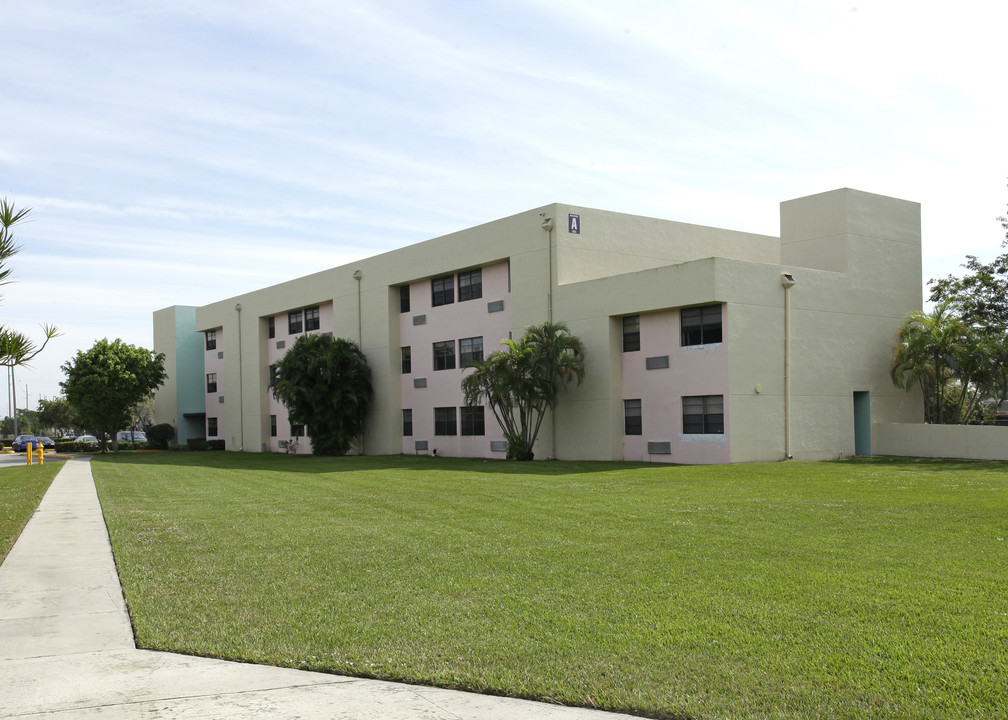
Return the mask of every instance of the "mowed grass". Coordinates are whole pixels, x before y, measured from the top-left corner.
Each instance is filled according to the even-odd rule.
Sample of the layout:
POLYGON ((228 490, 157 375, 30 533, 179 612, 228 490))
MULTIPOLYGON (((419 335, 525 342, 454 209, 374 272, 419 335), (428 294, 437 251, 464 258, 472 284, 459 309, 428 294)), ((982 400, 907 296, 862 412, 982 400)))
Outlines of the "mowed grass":
POLYGON ((665 718, 1005 718, 1008 706, 1008 465, 998 464, 889 460, 694 467, 668 467, 602 463, 512 463, 421 457, 318 458, 220 453, 171 453, 94 459, 92 464, 140 647, 517 696, 665 718))
POLYGON ((27 522, 31 518, 56 474, 62 467, 62 462, 47 461, 42 465, 4 467, 0 469, 0 563, 7 556, 27 522))

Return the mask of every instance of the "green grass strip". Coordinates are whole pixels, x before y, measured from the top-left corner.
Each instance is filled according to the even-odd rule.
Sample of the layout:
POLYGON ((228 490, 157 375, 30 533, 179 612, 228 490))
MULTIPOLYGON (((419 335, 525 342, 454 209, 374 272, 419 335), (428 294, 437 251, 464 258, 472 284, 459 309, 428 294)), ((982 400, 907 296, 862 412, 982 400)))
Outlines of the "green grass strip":
POLYGON ((92 464, 140 647, 547 700, 664 718, 1002 718, 1008 703, 1008 468, 1005 464, 891 460, 686 467, 585 462, 513 463, 421 457, 324 458, 222 453, 168 453, 96 458, 92 464))
POLYGON ((0 469, 0 563, 5 558, 15 543, 24 527, 34 513, 56 474, 62 467, 62 462, 47 461, 42 465, 4 467, 0 469))

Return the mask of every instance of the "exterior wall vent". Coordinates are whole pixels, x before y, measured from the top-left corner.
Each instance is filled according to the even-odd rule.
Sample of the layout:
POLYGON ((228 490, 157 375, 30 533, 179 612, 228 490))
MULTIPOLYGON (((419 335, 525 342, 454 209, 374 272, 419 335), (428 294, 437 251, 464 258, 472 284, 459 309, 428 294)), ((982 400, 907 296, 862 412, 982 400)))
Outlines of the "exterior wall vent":
POLYGON ((426 315, 426 314, 413 316, 412 321, 414 326, 426 324, 426 315))
POLYGON ((415 451, 424 451, 428 450, 428 440, 416 440, 415 443, 415 451))
POLYGON ((671 455, 671 442, 667 441, 663 442, 648 442, 647 447, 649 455, 671 455))
POLYGON ((278 350, 286 348, 285 347, 285 341, 281 340, 276 342, 276 347, 278 350))
POLYGON ((223 359, 224 355, 223 351, 218 351, 217 355, 218 359, 223 359))
POLYGON ((413 383, 414 388, 427 388, 427 378, 414 378, 413 383))
POLYGON ((660 356, 648 357, 645 362, 647 370, 669 368, 669 355, 660 356))
POLYGON ((507 452, 507 445, 506 441, 490 441, 490 450, 493 452, 507 452))
POLYGON ((504 310, 504 300, 498 300, 487 303, 488 313, 500 312, 504 310))

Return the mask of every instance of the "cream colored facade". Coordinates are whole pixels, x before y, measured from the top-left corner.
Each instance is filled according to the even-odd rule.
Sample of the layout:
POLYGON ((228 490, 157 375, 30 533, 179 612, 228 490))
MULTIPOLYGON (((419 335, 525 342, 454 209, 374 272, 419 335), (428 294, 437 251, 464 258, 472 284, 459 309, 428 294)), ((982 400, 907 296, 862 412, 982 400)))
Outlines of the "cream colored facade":
POLYGON ((216 372, 217 392, 206 396, 203 410, 231 450, 276 451, 291 429, 269 391, 270 366, 297 338, 277 335, 289 313, 319 308, 325 324, 310 332, 329 332, 359 341, 372 369, 375 395, 362 448, 366 454, 426 452, 503 458, 500 431, 487 409, 483 436, 435 435, 434 408, 462 410, 460 341, 481 338, 484 355, 494 350, 503 338, 548 319, 565 322, 587 347, 585 383, 562 394, 555 415, 545 422, 536 447, 536 458, 717 463, 795 458, 820 459, 870 452, 871 422, 915 422, 921 415, 920 397, 894 389, 887 373, 892 340, 903 316, 921 307, 920 205, 847 188, 781 203, 781 238, 554 204, 195 309, 192 328, 178 328, 179 307, 155 312, 155 350, 175 352, 187 333, 214 331, 218 342, 198 376, 185 362, 157 394, 156 420, 177 424, 185 413, 178 387, 206 383, 206 373, 216 372), (720 316, 720 334, 685 339, 698 307, 720 316), (641 349, 623 351, 625 318, 638 318, 641 349), (455 345, 455 368, 439 369, 434 343, 455 345), (482 295, 462 300, 459 283, 482 275, 482 295), (452 276, 453 303, 434 304, 435 287, 444 288, 452 276), (640 435, 628 435, 630 408, 640 401, 640 435), (403 409, 412 411, 413 435, 403 437, 403 409), (410 310, 401 313, 402 287, 409 287, 410 310), (403 347, 411 349, 412 367, 403 373, 403 347), (703 433, 691 412, 704 407, 703 433))

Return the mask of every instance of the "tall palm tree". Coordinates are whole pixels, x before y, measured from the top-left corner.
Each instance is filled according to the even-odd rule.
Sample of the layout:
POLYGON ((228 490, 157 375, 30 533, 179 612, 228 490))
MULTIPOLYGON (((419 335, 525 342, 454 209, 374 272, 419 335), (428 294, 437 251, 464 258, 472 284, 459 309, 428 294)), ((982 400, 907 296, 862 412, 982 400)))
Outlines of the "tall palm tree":
POLYGON ((504 340, 502 349, 492 353, 485 359, 472 365, 473 371, 463 377, 462 387, 467 405, 478 405, 486 401, 504 433, 510 458, 525 460, 533 459, 533 447, 547 410, 554 408, 559 394, 571 382, 581 383, 585 377, 584 346, 580 339, 572 335, 564 323, 548 322, 528 328, 520 341, 504 340))

